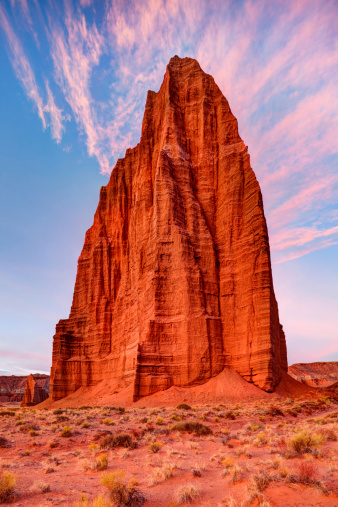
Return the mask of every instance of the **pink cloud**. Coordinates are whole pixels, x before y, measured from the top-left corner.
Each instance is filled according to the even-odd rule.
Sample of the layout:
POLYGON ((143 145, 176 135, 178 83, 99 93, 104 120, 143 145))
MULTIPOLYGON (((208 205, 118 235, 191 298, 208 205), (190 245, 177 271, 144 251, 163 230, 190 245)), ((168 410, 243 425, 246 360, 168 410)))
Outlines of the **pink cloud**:
POLYGON ((62 138, 62 134, 64 130, 62 110, 57 107, 55 103, 54 97, 50 88, 48 80, 45 84, 46 85, 47 97, 47 103, 45 107, 45 111, 49 113, 51 120, 51 124, 52 138, 56 140, 57 143, 60 143, 62 138))
POLYGON ((24 52, 23 48, 19 39, 16 35, 8 19, 2 6, 0 4, 0 24, 5 33, 10 50, 10 54, 11 62, 17 78, 18 78, 21 83, 26 94, 35 104, 44 129, 46 128, 46 122, 44 114, 44 109, 43 100, 39 92, 34 73, 28 60, 24 52))

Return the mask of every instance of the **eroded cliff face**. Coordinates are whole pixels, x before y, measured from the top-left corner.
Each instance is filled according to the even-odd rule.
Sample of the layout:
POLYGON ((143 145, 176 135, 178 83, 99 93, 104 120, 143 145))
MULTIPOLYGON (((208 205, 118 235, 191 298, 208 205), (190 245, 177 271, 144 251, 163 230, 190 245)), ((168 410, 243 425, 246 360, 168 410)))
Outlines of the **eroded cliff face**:
POLYGON ((268 237, 260 188, 251 167, 247 150, 238 133, 237 121, 212 77, 204 73, 194 59, 174 57, 169 63, 159 93, 148 92, 140 143, 117 162, 107 186, 102 188, 93 225, 87 232, 79 262, 73 302, 69 318, 58 322, 54 339, 50 397, 56 401, 83 386, 93 385, 104 379, 116 379, 116 388, 133 383, 135 399, 173 386, 189 386, 205 382, 228 366, 264 390, 271 391, 281 378, 281 369, 287 370, 286 346, 273 289, 268 237))

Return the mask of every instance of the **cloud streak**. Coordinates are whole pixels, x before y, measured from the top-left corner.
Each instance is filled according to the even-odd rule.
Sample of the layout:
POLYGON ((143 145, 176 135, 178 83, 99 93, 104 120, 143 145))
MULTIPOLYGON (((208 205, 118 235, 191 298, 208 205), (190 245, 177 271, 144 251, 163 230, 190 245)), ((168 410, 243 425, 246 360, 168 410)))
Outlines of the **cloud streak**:
POLYGON ((44 129, 46 128, 46 122, 44 110, 43 100, 39 92, 34 73, 28 60, 25 54, 21 43, 14 31, 2 6, 0 4, 0 24, 5 33, 10 51, 10 58, 16 76, 22 84, 23 88, 30 100, 32 100, 35 104, 44 129))

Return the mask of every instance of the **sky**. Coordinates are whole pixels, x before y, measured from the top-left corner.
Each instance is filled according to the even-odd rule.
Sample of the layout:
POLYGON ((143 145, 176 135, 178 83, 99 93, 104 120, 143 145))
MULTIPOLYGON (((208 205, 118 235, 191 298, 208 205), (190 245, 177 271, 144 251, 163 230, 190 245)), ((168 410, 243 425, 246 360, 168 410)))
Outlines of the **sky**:
POLYGON ((227 99, 238 121, 240 135, 248 147, 252 165, 261 186, 270 239, 274 285, 282 323, 286 334, 289 363, 338 360, 338 0, 127 0, 58 0, 0 0, 0 108, 0 374, 26 374, 32 372, 50 372, 52 340, 58 320, 69 316, 76 273, 77 261, 83 245, 85 232, 92 224, 101 186, 106 184, 117 160, 139 142, 147 89, 158 91, 170 58, 176 54, 196 58, 205 72, 211 74, 227 99))

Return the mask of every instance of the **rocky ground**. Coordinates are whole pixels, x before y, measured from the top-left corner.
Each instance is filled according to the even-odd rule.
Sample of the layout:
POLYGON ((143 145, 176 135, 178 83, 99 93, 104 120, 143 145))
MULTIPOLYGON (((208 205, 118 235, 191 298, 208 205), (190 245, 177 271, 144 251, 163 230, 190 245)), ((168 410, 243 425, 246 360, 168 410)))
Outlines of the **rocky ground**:
POLYGON ((98 507, 121 505, 153 507, 187 505, 206 506, 338 506, 338 403, 328 397, 313 399, 276 399, 230 404, 204 405, 155 408, 91 407, 87 406, 75 409, 25 409, 6 407, 0 408, 0 501, 19 506, 41 506, 56 505, 98 507))

